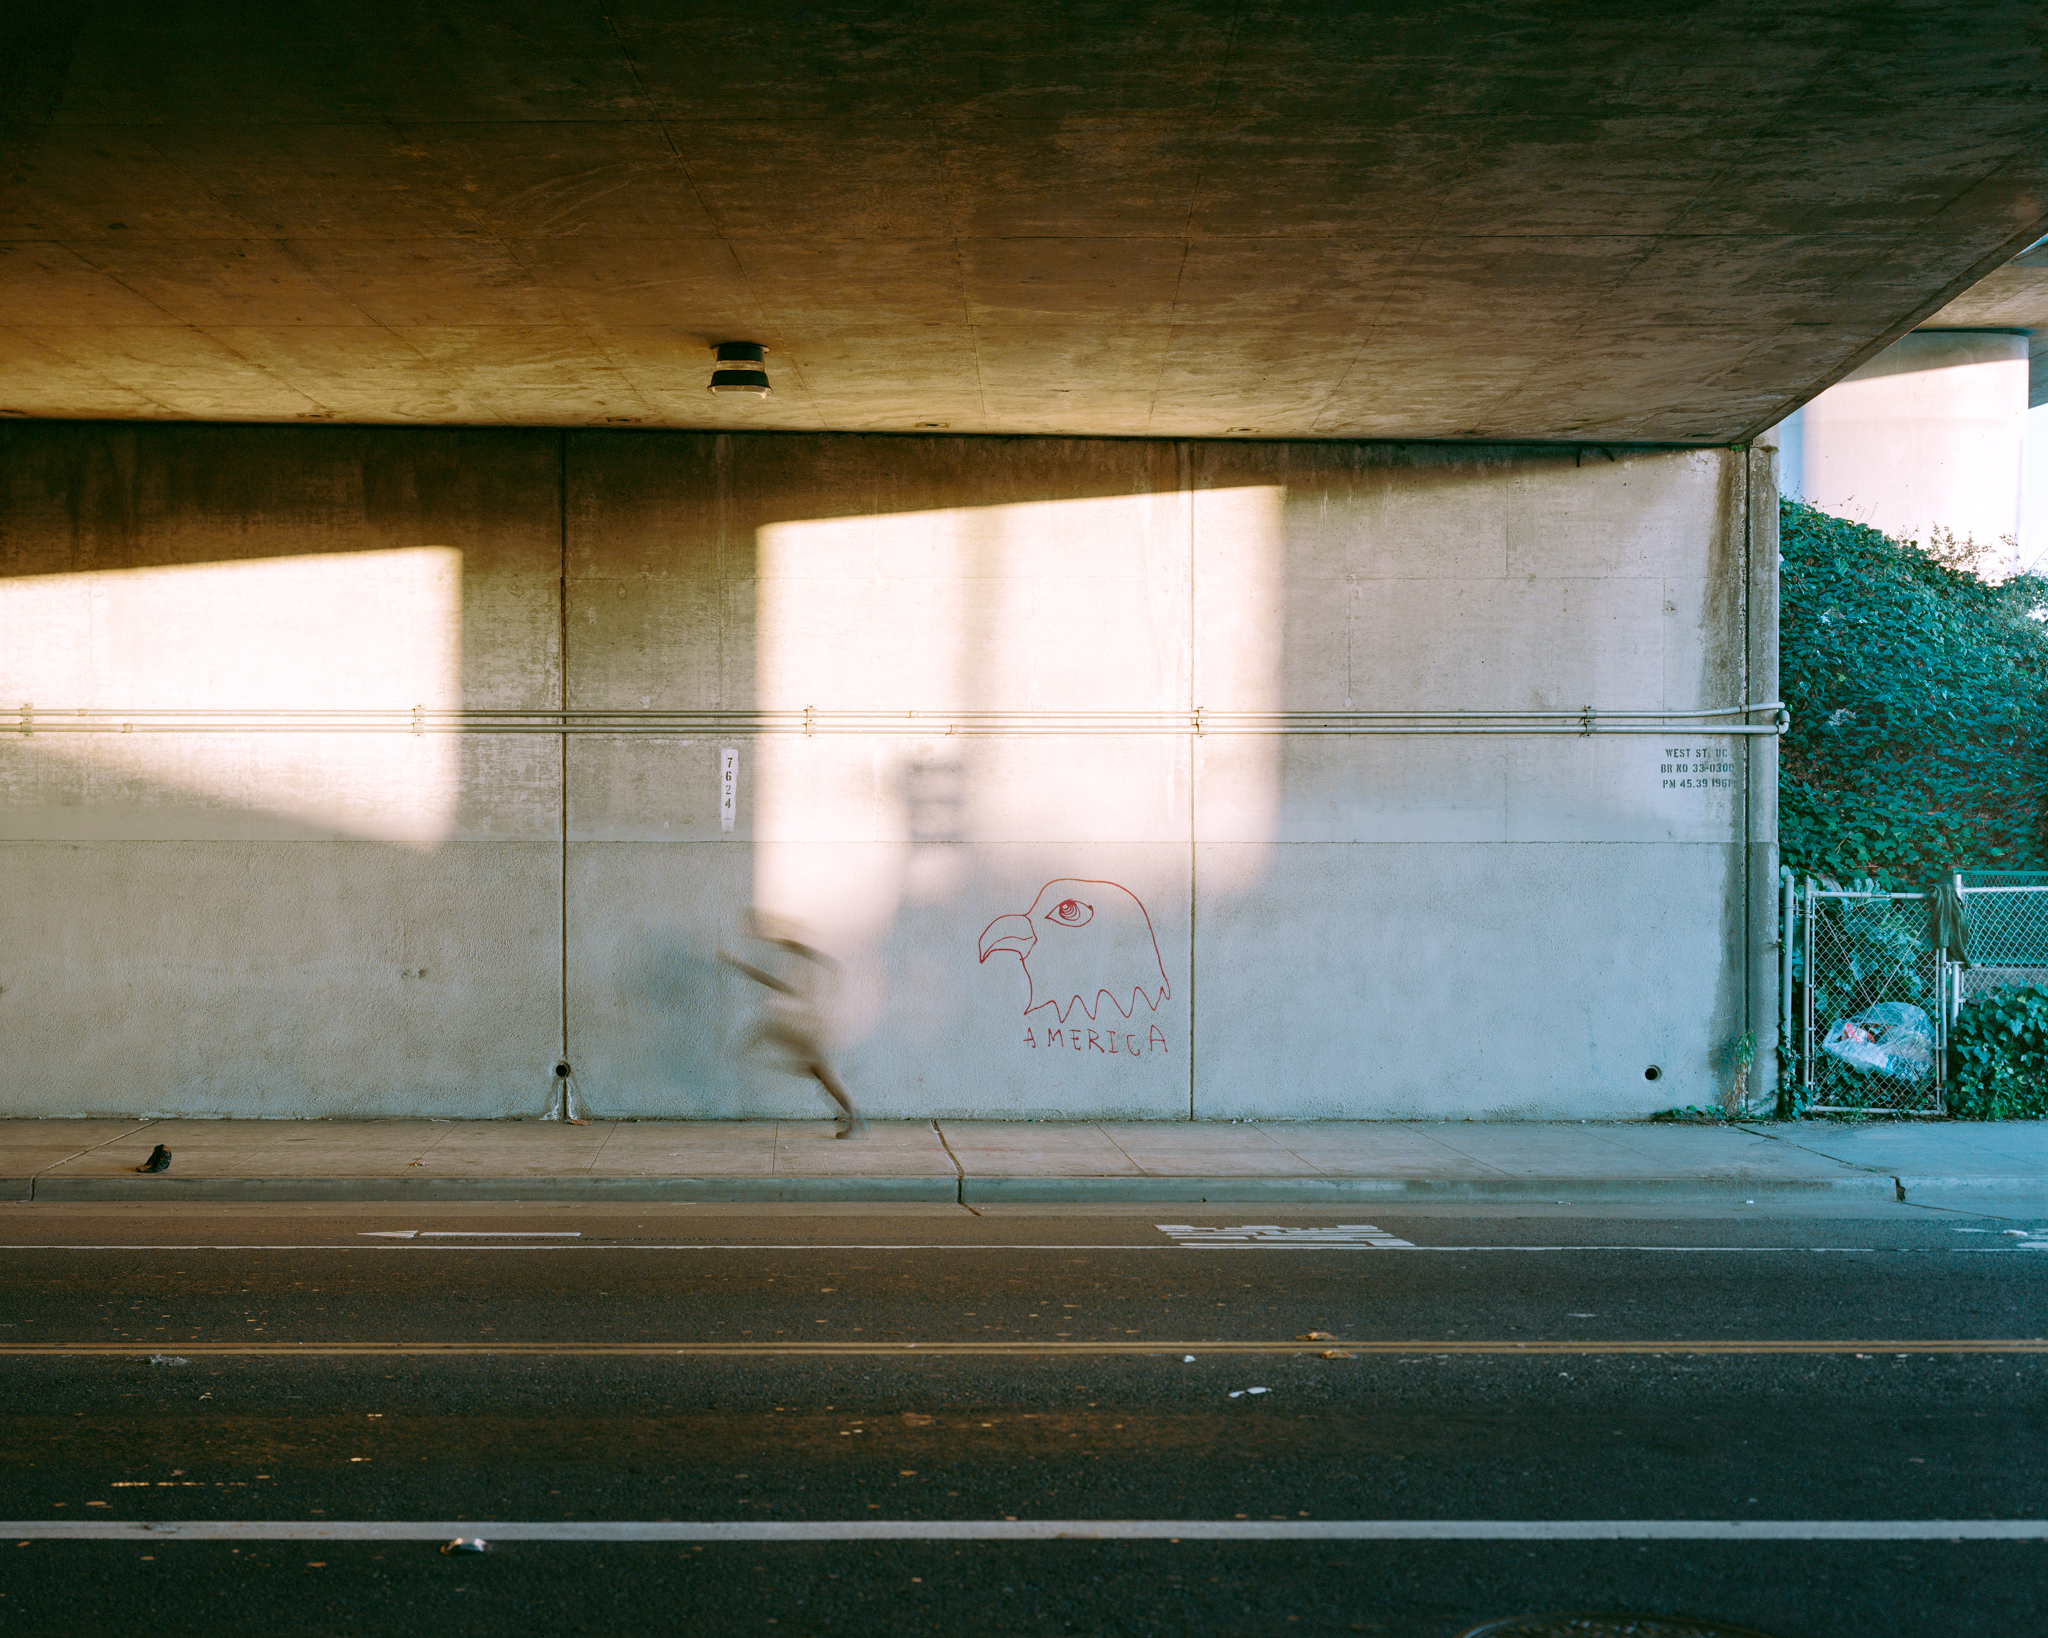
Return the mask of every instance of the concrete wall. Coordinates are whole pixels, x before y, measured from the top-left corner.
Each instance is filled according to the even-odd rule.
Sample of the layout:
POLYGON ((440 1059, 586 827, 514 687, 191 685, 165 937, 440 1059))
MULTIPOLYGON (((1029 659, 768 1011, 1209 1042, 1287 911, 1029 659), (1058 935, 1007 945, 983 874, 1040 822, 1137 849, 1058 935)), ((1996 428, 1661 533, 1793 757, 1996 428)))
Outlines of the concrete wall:
POLYGON ((2029 341, 2024 332, 1923 329, 1909 334, 1807 404, 1780 428, 1785 491, 1831 513, 1871 525, 1896 538, 1925 541, 1936 528, 1987 545, 2021 540, 2023 471, 2028 423, 2029 341))
POLYGON ((11 1113, 538 1114, 562 1052, 596 1111, 622 1115, 813 1115, 815 1091, 734 1054, 758 998, 715 954, 744 936, 750 906, 801 922, 842 964, 833 1006, 845 1077, 873 1114, 1188 1118, 1466 1114, 1621 1115, 1715 1096, 1733 1037, 1771 1024, 1744 986, 1768 959, 1772 753, 1686 727, 1655 737, 1192 735, 1188 713, 1699 709, 1773 697, 1772 583, 1749 532, 1773 493, 1763 452, 1442 446, 21 424, 0 428, 0 685, 43 726, 0 739, 0 1107, 11 1113), (728 711, 729 726, 684 735, 304 732, 309 709, 728 711), (207 734, 55 733, 54 710, 213 710, 207 734), (763 734, 761 712, 892 713, 855 731, 763 734), (741 770, 733 829, 720 828, 720 755, 731 747, 741 770), (1699 785, 1667 768, 1675 760, 1732 765, 1699 785))

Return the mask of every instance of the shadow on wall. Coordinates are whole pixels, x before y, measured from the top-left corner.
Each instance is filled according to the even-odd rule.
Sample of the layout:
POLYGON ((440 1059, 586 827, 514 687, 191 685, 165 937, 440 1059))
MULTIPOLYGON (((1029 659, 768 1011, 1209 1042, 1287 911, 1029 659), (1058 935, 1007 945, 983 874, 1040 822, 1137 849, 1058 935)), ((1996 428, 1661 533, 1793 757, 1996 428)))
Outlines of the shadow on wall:
MULTIPOLYGON (((571 679, 576 703, 870 716, 857 732, 830 720, 808 734, 734 733, 742 792, 729 838, 713 811, 715 745, 596 739, 572 746, 570 981, 572 1036, 640 980, 609 965, 627 956, 615 929, 638 925, 666 939, 682 926, 705 951, 736 903, 804 923, 843 963, 840 1022, 862 1093, 885 1115, 965 1106, 991 1112, 1187 1115, 1188 1019, 1176 1011, 1141 1074, 1104 1087, 1085 1064, 990 1062, 985 1041, 1025 1038, 1025 998, 979 972, 975 943, 989 901, 1026 907, 1042 883, 1070 874, 1114 877, 1165 909, 1176 972, 1187 971, 1192 867, 1187 716, 1193 698, 1188 496, 1181 453, 1170 445, 1054 440, 698 439, 577 439, 572 492, 571 679)), ((674 1086, 661 1068, 672 1026, 650 1018, 594 1035, 579 1067, 587 1085, 618 1085, 631 1107, 811 1113, 809 1092, 739 1064, 711 1085, 674 1086)), ((1277 491, 1260 490, 1265 522, 1233 531, 1244 572, 1276 554, 1277 491)), ((1271 690, 1270 645, 1253 688, 1271 690)))
MULTIPOLYGON (((1190 735, 1191 710, 1699 708, 1740 699, 1741 466, 1720 452, 1546 452, 835 439, 814 467, 796 439, 727 440, 712 483, 724 549, 750 527, 754 708, 813 718, 809 731, 741 743, 743 863, 710 829, 711 766, 625 745, 579 793, 573 834, 616 847, 571 933, 642 915, 706 927, 739 898, 812 927, 845 963, 845 1069, 878 1114, 1079 1117, 1526 1112, 1625 1114, 1644 1108, 1643 1063, 1693 1064, 1704 1087, 1711 1039, 1739 1014, 1740 805, 1734 782, 1666 779, 1675 756, 1728 773, 1725 742, 1310 739, 1190 735), (1040 1000, 1022 959, 991 960, 979 940, 1060 882, 1093 882, 1144 907, 1163 957, 1159 999, 1074 1023, 1040 1000), (712 877, 732 884, 696 913, 684 901, 712 877)), ((677 563, 716 564, 710 548, 663 560, 607 518, 604 579, 639 575, 664 612, 591 662, 571 643, 577 679, 616 667, 612 698, 694 699, 661 670, 663 654, 726 654, 737 626, 731 583, 663 586, 677 563)), ((802 1091, 736 1071, 731 1084, 669 1091, 624 1019, 591 1040, 624 1097, 708 1099, 704 1113, 807 1108, 802 1091)), ((598 1016, 608 980, 597 953, 572 961, 572 1016, 598 1016)), ((648 487, 594 473, 635 446, 608 441, 581 480, 610 497, 648 487)))
POLYGON ((803 920, 842 959, 845 1069, 873 1113, 1127 1117, 1633 1110, 1606 1057, 1673 1061, 1671 981, 1699 1014, 1724 1012, 1728 809, 1659 793, 1653 741, 1390 741, 1189 734, 1189 713, 1728 704, 1728 460, 1716 452, 1626 452, 1591 462, 1552 451, 1026 440, 69 425, 0 428, 6 490, 0 657, 24 701, 244 713, 236 732, 81 742, 10 737, 0 759, 14 903, 38 931, 0 987, 49 1114, 147 1107, 230 1114, 537 1114, 562 1045, 599 1114, 816 1116, 811 1090, 733 1059, 753 998, 712 956, 750 906, 803 920), (724 735, 261 735, 246 714, 445 703, 472 710, 735 712, 724 735), (1160 983, 1040 1002, 1023 958, 982 959, 989 925, 1038 912, 1104 915, 1126 895, 1153 929, 1160 983), (764 735, 758 712, 869 715, 764 735), (720 760, 730 747, 741 769, 732 830, 720 825, 720 760), (1601 1022, 1580 1032, 1553 1023, 1593 994, 1601 1022), (1618 894, 1646 907, 1627 923, 1586 909, 1618 894), (120 1053, 95 1046, 118 1009, 120 1053))
POLYGON ((539 1109, 559 1040, 559 742, 335 730, 331 712, 525 708, 559 701, 559 437, 526 433, 25 423, 0 427, 0 672, 11 707, 33 702, 46 731, 0 739, 0 838, 6 845, 8 931, 0 991, 19 1113, 170 1112, 253 1115, 490 1114, 539 1109), (51 716, 84 708, 109 713, 107 735, 51 733, 51 716), (149 733, 150 711, 184 713, 181 733, 149 733))
MULTIPOLYGON (((728 967, 703 949, 696 928, 642 932, 622 961, 632 987, 618 996, 609 1019, 600 1014, 588 1020, 588 1038, 645 1033, 637 1066, 640 1085, 654 1093, 633 1100, 634 1106, 682 1117, 730 1113, 730 1086, 740 1062, 742 1019, 750 996, 728 967)), ((767 1114, 779 1106, 793 1115, 816 1116, 815 1100, 802 1099, 787 1088, 777 1088, 787 1094, 755 1112, 767 1114)))

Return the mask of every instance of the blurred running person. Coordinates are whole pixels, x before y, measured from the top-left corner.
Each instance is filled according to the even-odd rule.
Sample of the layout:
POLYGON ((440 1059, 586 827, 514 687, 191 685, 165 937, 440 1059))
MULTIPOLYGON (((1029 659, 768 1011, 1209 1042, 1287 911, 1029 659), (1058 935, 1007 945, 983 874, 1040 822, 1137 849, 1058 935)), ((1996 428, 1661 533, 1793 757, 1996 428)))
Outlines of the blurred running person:
POLYGON ((756 913, 750 935, 774 953, 764 956, 769 965, 780 968, 785 977, 721 948, 719 957, 769 991, 761 1016, 750 1028, 741 1049, 742 1056, 768 1055, 778 1068, 813 1078, 841 1110, 838 1138, 854 1137, 867 1131, 866 1121, 830 1065, 826 1048, 823 1004, 838 966, 824 953, 792 936, 793 930, 756 913))

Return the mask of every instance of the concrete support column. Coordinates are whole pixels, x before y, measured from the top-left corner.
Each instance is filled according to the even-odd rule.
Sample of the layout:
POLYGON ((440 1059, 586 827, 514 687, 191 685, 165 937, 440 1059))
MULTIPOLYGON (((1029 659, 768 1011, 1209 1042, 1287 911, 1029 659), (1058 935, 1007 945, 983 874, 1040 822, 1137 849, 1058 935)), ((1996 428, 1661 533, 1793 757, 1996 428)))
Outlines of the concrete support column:
POLYGON ((1924 330, 1911 333, 1805 406, 1781 428, 1784 491, 1834 514, 1871 525, 1896 538, 1924 541, 1935 528, 1984 543, 2018 539, 2028 393, 2028 337, 2008 331, 1924 330))
MULTIPOLYGON (((1753 736, 1743 739, 1745 778, 1744 848, 1746 869, 1745 964, 1747 1029, 1756 1044, 1749 1085, 1752 1106, 1768 1106, 1777 1084, 1777 1061, 1788 1046, 1778 1036, 1781 947, 1778 907, 1778 799, 1779 743, 1775 737, 1753 736)), ((1779 449, 1774 435, 1766 434, 1749 450, 1746 463, 1747 523, 1744 552, 1745 704, 1780 699, 1779 449)))

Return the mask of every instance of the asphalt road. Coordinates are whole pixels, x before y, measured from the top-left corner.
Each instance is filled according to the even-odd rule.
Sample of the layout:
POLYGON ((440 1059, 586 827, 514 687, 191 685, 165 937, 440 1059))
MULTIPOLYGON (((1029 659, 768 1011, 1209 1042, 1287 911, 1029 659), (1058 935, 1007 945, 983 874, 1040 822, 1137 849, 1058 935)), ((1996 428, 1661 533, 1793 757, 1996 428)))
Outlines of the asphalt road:
POLYGON ((1553 1212, 1333 1214, 1322 1211, 588 1207, 53 1208, 0 1209, 0 1631, 205 1633, 1372 1633, 1450 1638, 1488 1619, 1539 1611, 1629 1611, 1713 1619, 1784 1638, 2048 1634, 2048 1221, 1939 1214, 1602 1217, 1553 1212), (480 1528, 489 1554, 441 1554, 440 1538, 480 1528), (1986 1521, 2018 1522, 2020 1539, 1949 1539, 1986 1521), (136 1523, 215 1527, 198 1537, 137 1532, 136 1523), (1346 1539, 1365 1520, 1397 1539, 1346 1539), (1856 1539, 1876 1520, 1897 1539, 1856 1539))

